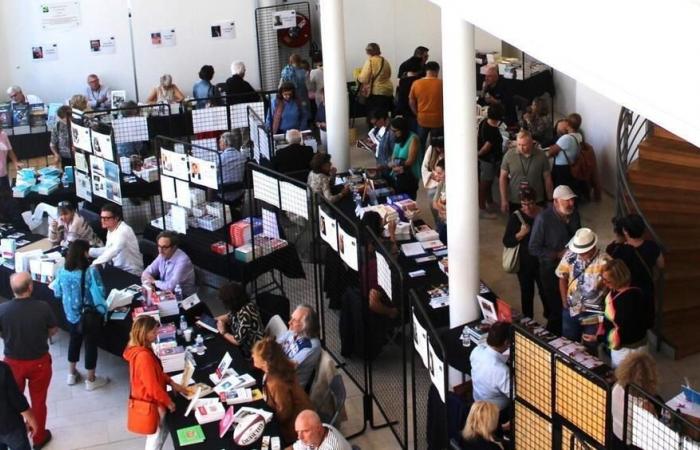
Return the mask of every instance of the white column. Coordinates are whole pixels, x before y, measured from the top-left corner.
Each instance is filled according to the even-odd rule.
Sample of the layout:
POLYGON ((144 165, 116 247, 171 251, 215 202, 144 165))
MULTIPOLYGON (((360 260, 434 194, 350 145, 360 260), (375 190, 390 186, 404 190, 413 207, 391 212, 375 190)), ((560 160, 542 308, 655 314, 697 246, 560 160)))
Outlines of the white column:
POLYGON ((450 326, 454 327, 479 318, 479 310, 475 297, 479 287, 479 230, 476 143, 475 84, 474 47, 474 27, 448 8, 442 7, 443 102, 444 101, 447 214, 450 300, 450 326))
POLYGON ((343 5, 342 0, 320 0, 321 34, 324 65, 323 64, 327 131, 327 152, 331 154, 333 164, 340 171, 345 171, 350 167, 349 142, 349 112, 347 88, 343 13, 343 5))

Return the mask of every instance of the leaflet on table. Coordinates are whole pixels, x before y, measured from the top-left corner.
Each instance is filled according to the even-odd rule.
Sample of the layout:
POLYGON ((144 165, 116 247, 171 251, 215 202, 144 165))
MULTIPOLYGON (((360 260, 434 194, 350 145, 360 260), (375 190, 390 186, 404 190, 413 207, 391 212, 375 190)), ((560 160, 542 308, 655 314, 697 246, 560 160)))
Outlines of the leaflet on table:
POLYGON ((428 341, 428 368, 432 382, 437 389, 441 399, 445 403, 445 365, 439 358, 435 352, 432 344, 428 341))
POLYGON ((170 210, 170 214, 172 219, 172 229, 177 232, 182 234, 186 234, 187 228, 187 210, 180 206, 176 205, 172 205, 170 210))
POLYGON ((357 239, 351 235, 344 231, 342 227, 338 224, 337 228, 338 234, 338 250, 341 258, 352 270, 358 271, 358 258, 357 239))
POLYGON ((200 185, 213 189, 219 189, 218 185, 219 175, 217 167, 217 162, 190 156, 189 158, 190 170, 189 174, 191 182, 200 185))
POLYGON ((253 179, 253 185, 254 197, 280 209, 280 204, 278 180, 259 171, 254 170, 252 171, 253 179))
POLYGON ((338 251, 337 230, 337 224, 336 220, 327 215, 319 205, 318 212, 319 210, 319 226, 320 234, 321 238, 329 244, 333 250, 338 251))
POLYGON ((160 161, 162 174, 189 181, 189 176, 188 159, 187 155, 174 152, 161 147, 160 161))
POLYGON ((87 152, 92 153, 92 148, 90 138, 90 129, 82 126, 75 123, 71 123, 71 128, 72 145, 76 148, 83 150, 87 152))
POLYGON ((80 171, 85 172, 89 171, 88 170, 87 158, 86 155, 81 152, 75 152, 74 157, 75 155, 75 168, 80 171))
POLYGON ((428 368, 427 353, 427 332, 425 329, 420 323, 414 311, 413 315, 413 327, 414 333, 413 337, 415 350, 417 351, 421 358, 425 367, 428 368))
POLYGON ((226 392, 232 389, 245 388, 255 386, 256 383, 254 378, 248 374, 242 374, 238 375, 232 374, 225 377, 214 387, 214 391, 218 394, 221 394, 222 392, 226 392))
POLYGON ((300 187, 285 181, 280 181, 280 191, 281 209, 303 217, 308 220, 308 205, 306 189, 300 187))
POLYGON ((403 254, 407 257, 412 257, 425 254, 426 253, 423 247, 420 242, 411 242, 413 243, 401 244, 401 250, 403 254))
POLYGON ((88 174, 77 171, 75 172, 76 188, 76 195, 80 198, 92 203, 92 192, 90 178, 88 174))
POLYGON ((181 307, 186 311, 190 309, 200 303, 201 303, 201 301, 196 293, 188 297, 183 300, 181 304, 181 307))
POLYGON ((262 119, 264 116, 264 102, 254 102, 252 103, 243 103, 231 105, 230 112, 231 128, 249 128, 248 117, 248 106, 262 119))
POLYGON ((383 255, 379 252, 375 252, 377 264, 377 278, 379 286, 383 289, 389 300, 392 300, 392 277, 390 268, 386 260, 383 255))
POLYGON ((110 134, 105 134, 101 133, 91 130, 92 142, 92 149, 94 154, 98 156, 106 159, 110 161, 114 161, 114 153, 112 145, 112 139, 110 134))

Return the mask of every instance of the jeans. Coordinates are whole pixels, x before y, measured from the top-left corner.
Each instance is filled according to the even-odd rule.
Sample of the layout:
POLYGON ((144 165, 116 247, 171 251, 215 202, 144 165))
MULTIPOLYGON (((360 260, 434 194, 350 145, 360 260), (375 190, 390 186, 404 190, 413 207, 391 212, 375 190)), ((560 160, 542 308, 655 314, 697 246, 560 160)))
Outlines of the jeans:
POLYGON ((0 450, 8 450, 8 448, 12 450, 31 450, 32 447, 30 445, 26 429, 22 427, 8 433, 0 434, 0 450))
POLYGON ((560 296, 559 285, 559 281, 555 273, 558 262, 553 260, 539 259, 539 271, 541 287, 540 295, 543 296, 543 300, 545 305, 545 311, 548 311, 547 320, 547 330, 556 335, 562 335, 562 302, 560 296))
POLYGON ((568 306, 562 309, 562 336, 574 342, 581 342, 591 354, 597 355, 596 349, 597 345, 596 335, 598 328, 598 322, 588 323, 594 318, 595 314, 582 312, 574 317, 571 316, 568 306))
POLYGON ((145 446, 145 450, 161 450, 167 438, 168 434, 168 428, 165 421, 166 410, 159 406, 160 422, 157 429, 155 433, 147 436, 145 446))
POLYGON ((40 358, 33 360, 19 360, 5 357, 4 361, 9 365, 11 369, 16 382, 21 392, 24 392, 28 382, 32 410, 35 416, 37 423, 37 429, 32 438, 34 445, 42 443, 46 440, 46 419, 47 413, 46 402, 48 389, 52 376, 51 355, 47 353, 40 358))
POLYGON ((83 341, 85 342, 85 370, 94 370, 96 366, 98 350, 97 345, 97 336, 86 335, 80 332, 79 328, 79 324, 69 324, 69 329, 70 337, 68 349, 68 362, 75 363, 79 361, 80 351, 83 341))
POLYGON ((544 317, 547 318, 549 314, 549 305, 544 301, 543 288, 540 278, 539 269, 539 264, 537 259, 530 256, 520 258, 520 267, 517 275, 520 287, 522 313, 527 317, 534 318, 534 309, 533 304, 535 292, 535 284, 542 300, 544 312, 544 317))

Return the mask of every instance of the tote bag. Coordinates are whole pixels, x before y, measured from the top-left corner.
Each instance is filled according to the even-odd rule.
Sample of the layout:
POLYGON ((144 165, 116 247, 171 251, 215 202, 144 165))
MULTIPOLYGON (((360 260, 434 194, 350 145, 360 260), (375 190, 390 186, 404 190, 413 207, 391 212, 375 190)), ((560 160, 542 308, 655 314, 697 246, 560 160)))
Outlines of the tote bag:
MULTIPOLYGON (((502 257, 502 266, 504 271, 508 273, 517 273, 519 269, 519 253, 520 245, 516 245, 515 247, 504 247, 502 257)), ((521 211, 515 211, 514 215, 515 214, 519 220, 521 224, 525 224, 525 222, 520 212, 521 211)))

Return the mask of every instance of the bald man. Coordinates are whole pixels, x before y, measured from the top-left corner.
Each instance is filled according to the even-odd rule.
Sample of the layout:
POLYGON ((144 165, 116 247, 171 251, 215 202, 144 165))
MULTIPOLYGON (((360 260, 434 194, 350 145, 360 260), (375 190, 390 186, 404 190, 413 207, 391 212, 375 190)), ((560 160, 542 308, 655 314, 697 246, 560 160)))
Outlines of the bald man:
POLYGON ((339 431, 331 425, 323 424, 317 413, 311 410, 303 410, 297 417, 295 423, 295 429, 299 440, 293 444, 293 450, 351 450, 351 446, 339 431))
POLYGON ((4 341, 4 361, 10 368, 20 391, 24 392, 28 382, 32 410, 36 418, 37 426, 32 438, 34 449, 42 449, 51 439, 51 432, 45 428, 47 415, 46 404, 47 393, 52 374, 51 359, 48 346, 48 338, 58 331, 56 320, 47 302, 32 298, 33 282, 29 273, 19 272, 10 276, 10 284, 15 298, 0 305, 0 334, 4 341))
POLYGON ((477 103, 482 106, 490 106, 498 103, 502 104, 505 109, 505 120, 508 124, 512 123, 515 118, 515 108, 514 110, 512 95, 507 88, 504 81, 500 78, 497 64, 490 64, 485 67, 484 79, 477 103))

